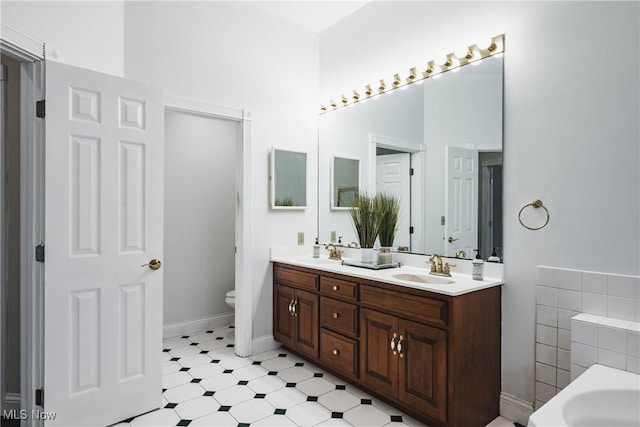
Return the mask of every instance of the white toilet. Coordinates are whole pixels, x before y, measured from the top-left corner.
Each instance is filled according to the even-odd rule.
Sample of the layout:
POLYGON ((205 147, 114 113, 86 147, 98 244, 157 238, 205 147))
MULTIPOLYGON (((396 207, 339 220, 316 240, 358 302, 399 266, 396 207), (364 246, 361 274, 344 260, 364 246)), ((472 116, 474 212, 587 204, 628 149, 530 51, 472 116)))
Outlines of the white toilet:
POLYGON ((230 291, 229 290, 226 294, 225 299, 226 304, 232 308, 235 308, 235 289, 230 291))
MULTIPOLYGON (((230 307, 235 310, 235 288, 234 290, 228 291, 225 296, 225 303, 230 307)), ((233 343, 235 339, 235 329, 231 329, 231 330, 225 337, 228 342, 232 342, 233 343)))

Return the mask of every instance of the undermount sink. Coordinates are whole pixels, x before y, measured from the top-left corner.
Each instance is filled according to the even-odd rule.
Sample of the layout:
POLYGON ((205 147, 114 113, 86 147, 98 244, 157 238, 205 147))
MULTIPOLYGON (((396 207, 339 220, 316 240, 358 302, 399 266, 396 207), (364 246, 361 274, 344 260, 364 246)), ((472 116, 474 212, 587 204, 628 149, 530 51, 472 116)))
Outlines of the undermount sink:
POLYGON ((437 284, 451 284, 455 283, 454 281, 446 278, 421 274, 403 273, 391 275, 393 278, 401 280, 414 282, 418 283, 437 284))

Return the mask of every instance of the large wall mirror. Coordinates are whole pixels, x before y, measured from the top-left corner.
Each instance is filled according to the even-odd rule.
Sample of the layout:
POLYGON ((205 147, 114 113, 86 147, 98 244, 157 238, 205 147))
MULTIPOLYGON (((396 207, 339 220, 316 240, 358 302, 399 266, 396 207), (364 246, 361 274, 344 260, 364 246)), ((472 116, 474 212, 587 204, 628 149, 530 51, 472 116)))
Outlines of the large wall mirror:
POLYGON ((494 250, 502 259, 502 200, 503 58, 500 54, 426 80, 320 115, 319 122, 319 234, 321 242, 328 241, 332 231, 344 237, 343 241, 357 240, 347 212, 332 209, 331 166, 336 156, 359 160, 360 189, 369 192, 392 192, 401 198, 401 216, 394 247, 416 253, 439 254, 472 258, 477 248, 486 260, 494 250))
POLYGON ((271 154, 270 177, 271 187, 270 189, 271 209, 305 209, 307 206, 307 154, 302 152, 291 151, 273 148, 271 154))

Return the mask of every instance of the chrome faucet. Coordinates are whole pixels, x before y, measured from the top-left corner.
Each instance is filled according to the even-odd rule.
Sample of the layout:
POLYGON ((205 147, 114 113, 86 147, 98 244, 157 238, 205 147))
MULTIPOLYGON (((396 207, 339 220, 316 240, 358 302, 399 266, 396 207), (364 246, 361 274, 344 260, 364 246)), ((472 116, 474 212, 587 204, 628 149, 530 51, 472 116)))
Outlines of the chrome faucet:
POLYGON ((329 259, 334 260, 339 260, 343 259, 341 257, 343 253, 343 251, 337 249, 335 245, 330 243, 331 244, 325 244, 325 249, 330 252, 329 253, 329 259))
POLYGON ((455 267, 457 264, 450 264, 447 262, 443 263, 441 255, 437 254, 433 254, 429 259, 430 265, 430 274, 436 275, 440 276, 451 277, 450 271, 450 267, 455 267))

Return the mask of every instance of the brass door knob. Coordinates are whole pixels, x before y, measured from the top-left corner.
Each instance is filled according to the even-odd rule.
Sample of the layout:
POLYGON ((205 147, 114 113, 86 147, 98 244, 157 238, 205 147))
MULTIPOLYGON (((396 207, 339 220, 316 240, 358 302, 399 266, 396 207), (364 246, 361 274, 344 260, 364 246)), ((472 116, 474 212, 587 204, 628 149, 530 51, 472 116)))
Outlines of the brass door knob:
POLYGON ((161 261, 158 259, 151 259, 148 264, 144 264, 140 267, 148 267, 153 270, 157 270, 160 269, 161 265, 161 261))

